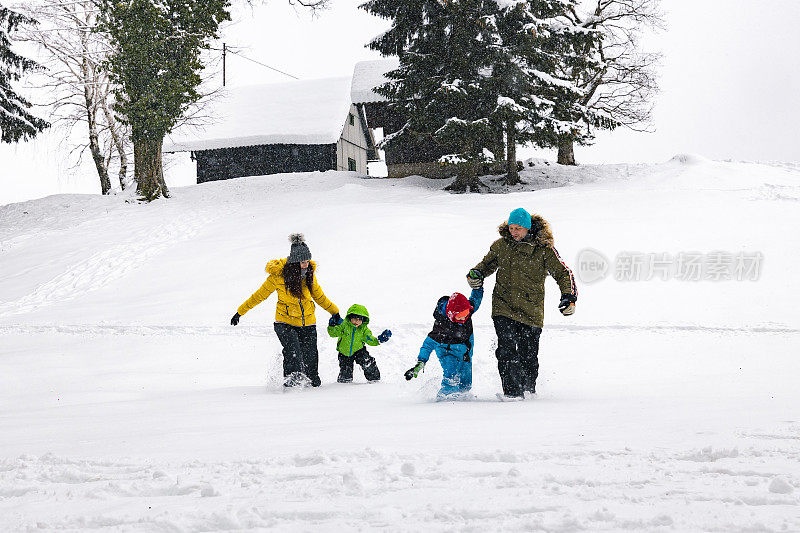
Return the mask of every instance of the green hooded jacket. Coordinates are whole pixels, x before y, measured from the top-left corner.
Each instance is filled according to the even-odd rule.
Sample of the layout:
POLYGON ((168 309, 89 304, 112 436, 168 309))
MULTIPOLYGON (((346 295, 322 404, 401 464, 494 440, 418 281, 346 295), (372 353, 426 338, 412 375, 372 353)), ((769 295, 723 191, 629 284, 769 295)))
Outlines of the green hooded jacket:
POLYGON ((348 309, 347 314, 343 322, 336 326, 329 326, 327 329, 329 336, 339 338, 337 345, 337 351, 343 355, 349 357, 361 349, 367 344, 372 346, 376 346, 380 343, 367 326, 369 322, 369 315, 367 310, 363 305, 355 304, 348 309), (358 315, 365 318, 364 322, 359 326, 354 326, 348 318, 352 315, 358 315))
POLYGON ((572 295, 577 297, 577 290, 572 272, 563 261, 554 247, 554 239, 548 223, 539 215, 531 215, 532 227, 524 239, 518 242, 513 239, 506 222, 498 228, 501 238, 494 242, 483 260, 473 267, 486 277, 497 271, 496 281, 492 297, 492 316, 503 316, 531 326, 543 327, 545 284, 546 277, 549 273, 557 282, 562 295, 572 295))

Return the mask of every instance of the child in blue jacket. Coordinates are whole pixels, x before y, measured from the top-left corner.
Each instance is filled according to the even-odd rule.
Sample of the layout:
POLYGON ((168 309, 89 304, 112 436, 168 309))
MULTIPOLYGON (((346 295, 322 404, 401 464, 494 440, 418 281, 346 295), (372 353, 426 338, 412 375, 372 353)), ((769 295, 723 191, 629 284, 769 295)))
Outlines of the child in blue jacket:
POLYGON ((474 340, 472 318, 472 314, 478 310, 483 296, 483 288, 472 289, 470 299, 458 292, 449 296, 444 296, 439 299, 433 314, 435 322, 433 328, 422 344, 416 365, 405 373, 406 381, 417 377, 429 359, 431 353, 435 351, 442 367, 443 377, 441 388, 437 395, 437 400, 455 400, 467 397, 472 385, 472 360, 474 340))

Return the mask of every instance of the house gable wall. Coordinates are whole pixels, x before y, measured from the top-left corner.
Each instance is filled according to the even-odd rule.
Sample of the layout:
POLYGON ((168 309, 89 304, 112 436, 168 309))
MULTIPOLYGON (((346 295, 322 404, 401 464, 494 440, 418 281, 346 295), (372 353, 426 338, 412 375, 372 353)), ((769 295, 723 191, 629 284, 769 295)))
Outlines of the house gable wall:
POLYGON ((348 158, 355 160, 356 164, 356 171, 360 174, 367 174, 367 161, 368 143, 364 133, 365 128, 361 120, 361 115, 355 105, 351 104, 349 114, 346 118, 342 134, 337 144, 337 163, 336 170, 348 171, 348 158), (353 123, 351 126, 349 116, 353 116, 353 123))

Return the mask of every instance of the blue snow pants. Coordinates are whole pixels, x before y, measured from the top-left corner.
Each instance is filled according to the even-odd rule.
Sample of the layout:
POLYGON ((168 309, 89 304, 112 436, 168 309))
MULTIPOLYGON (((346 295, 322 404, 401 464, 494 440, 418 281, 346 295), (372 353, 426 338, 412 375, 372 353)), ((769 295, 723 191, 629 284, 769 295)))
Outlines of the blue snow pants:
POLYGON ((436 342, 428 336, 423 343, 418 360, 427 362, 432 352, 436 352, 443 371, 443 378, 440 391, 437 396, 440 399, 449 395, 468 392, 472 385, 472 361, 474 336, 470 338, 470 344, 447 344, 436 342))
POLYGON ((437 350, 437 354, 443 371, 443 378, 440 391, 437 395, 439 397, 447 396, 453 394, 466 392, 470 390, 472 385, 472 367, 471 356, 467 362, 461 357, 451 354, 444 354, 437 350))

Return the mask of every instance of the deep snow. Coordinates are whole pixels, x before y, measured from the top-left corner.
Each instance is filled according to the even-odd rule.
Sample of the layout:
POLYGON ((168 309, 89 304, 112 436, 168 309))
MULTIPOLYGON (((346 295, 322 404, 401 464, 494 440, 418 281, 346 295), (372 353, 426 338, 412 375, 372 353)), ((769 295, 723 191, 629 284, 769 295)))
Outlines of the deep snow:
POLYGON ((683 155, 663 164, 562 167, 534 160, 523 175, 529 184, 504 194, 452 195, 439 191, 443 183, 423 179, 377 180, 340 172, 266 176, 173 189, 174 198, 144 206, 116 197, 62 195, 0 208, 0 530, 339 530, 343 529, 608 531, 631 530, 800 531, 800 393, 798 389, 800 324, 791 269, 799 260, 800 172, 795 166, 721 162, 683 155), (541 214, 552 224, 559 252, 576 271, 579 251, 590 247, 612 260, 620 253, 759 252, 764 256, 758 281, 615 281, 580 283, 577 313, 568 319, 557 313, 558 287, 549 279, 538 398, 514 404, 493 401, 500 384, 494 363, 489 280, 486 301, 476 317, 475 402, 433 403, 441 374, 434 357, 419 380, 405 383, 401 373, 413 364, 438 296, 467 288, 463 274, 484 255, 505 215, 519 205, 541 214), (236 307, 263 282, 266 260, 288 254, 288 233, 304 231, 319 268, 318 277, 328 296, 342 309, 356 302, 369 307, 373 330, 393 329, 392 341, 371 350, 384 374, 381 384, 367 385, 356 368, 357 384, 337 385, 334 343, 320 327, 322 389, 284 394, 279 385, 280 347, 272 330, 275 296, 246 315, 236 329, 227 324, 236 307))

